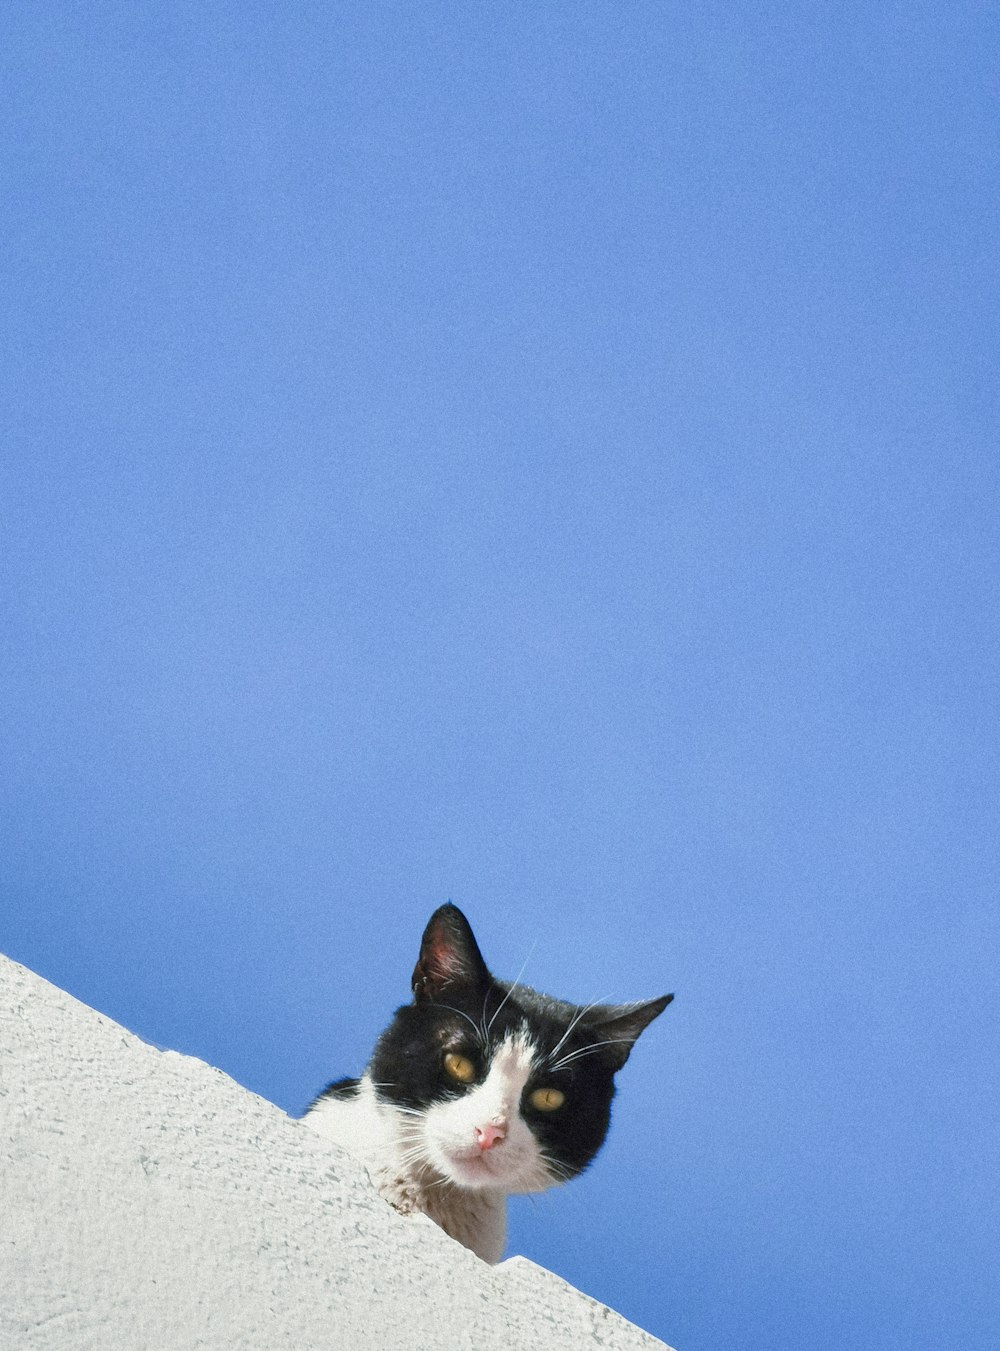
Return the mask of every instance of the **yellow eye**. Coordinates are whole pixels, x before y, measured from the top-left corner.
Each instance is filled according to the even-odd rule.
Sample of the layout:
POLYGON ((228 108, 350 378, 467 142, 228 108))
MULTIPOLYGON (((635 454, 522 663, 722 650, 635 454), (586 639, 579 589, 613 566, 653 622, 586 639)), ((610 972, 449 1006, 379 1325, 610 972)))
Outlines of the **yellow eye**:
POLYGON ((474 1063, 468 1058, 456 1053, 446 1053, 443 1062, 446 1073, 453 1079, 461 1083, 469 1083, 475 1078, 476 1072, 474 1063))
POLYGON ((555 1111, 562 1106, 565 1100, 565 1094, 559 1089, 550 1087, 535 1089, 530 1096, 530 1103, 536 1110, 547 1112, 555 1111))

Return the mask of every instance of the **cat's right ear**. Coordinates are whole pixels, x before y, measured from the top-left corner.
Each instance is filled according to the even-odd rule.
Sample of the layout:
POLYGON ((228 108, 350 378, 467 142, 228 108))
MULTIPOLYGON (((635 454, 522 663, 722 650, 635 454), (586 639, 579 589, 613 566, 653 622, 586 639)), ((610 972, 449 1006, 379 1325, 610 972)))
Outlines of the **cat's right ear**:
POLYGON ((616 1006, 595 1006, 588 1014, 588 1023, 594 1026, 599 1038, 606 1046, 606 1052, 616 1071, 623 1067, 638 1036, 673 1000, 673 993, 642 1003, 633 1003, 616 1006))
POLYGON ((423 933, 420 955, 412 976, 412 988, 416 1002, 433 1001, 452 986, 480 986, 490 980, 489 974, 468 921, 458 908, 449 903, 437 908, 423 933))

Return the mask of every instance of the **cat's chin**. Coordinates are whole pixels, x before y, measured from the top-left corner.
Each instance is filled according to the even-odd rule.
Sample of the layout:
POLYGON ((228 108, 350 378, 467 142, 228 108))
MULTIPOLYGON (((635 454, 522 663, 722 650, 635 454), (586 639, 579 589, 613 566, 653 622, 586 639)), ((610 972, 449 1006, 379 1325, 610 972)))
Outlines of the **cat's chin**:
POLYGON ((482 1154, 456 1155, 449 1153, 446 1157, 446 1174, 453 1183, 461 1187, 480 1189, 503 1189, 504 1182, 487 1159, 482 1154))
POLYGON ((502 1164, 500 1159, 487 1157, 481 1154, 454 1154, 448 1153, 441 1160, 438 1166, 443 1175, 456 1186, 471 1190, 490 1190, 508 1193, 528 1193, 546 1190, 556 1181, 544 1168, 528 1169, 502 1164))
POLYGON ((497 1166, 500 1160, 491 1160, 480 1153, 474 1154, 453 1154, 449 1152, 441 1161, 445 1166, 441 1170, 454 1185, 467 1189, 480 1190, 497 1190, 507 1192, 516 1189, 516 1179, 510 1177, 506 1168, 497 1166))

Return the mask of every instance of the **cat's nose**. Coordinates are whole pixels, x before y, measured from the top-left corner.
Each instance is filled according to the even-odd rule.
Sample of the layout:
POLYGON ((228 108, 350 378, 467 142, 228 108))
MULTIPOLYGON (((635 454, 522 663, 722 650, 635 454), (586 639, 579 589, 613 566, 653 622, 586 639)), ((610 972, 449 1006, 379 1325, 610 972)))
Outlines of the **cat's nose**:
POLYGON ((505 1130, 501 1127, 491 1123, 475 1127, 474 1131, 477 1145, 485 1152, 505 1139, 505 1130))

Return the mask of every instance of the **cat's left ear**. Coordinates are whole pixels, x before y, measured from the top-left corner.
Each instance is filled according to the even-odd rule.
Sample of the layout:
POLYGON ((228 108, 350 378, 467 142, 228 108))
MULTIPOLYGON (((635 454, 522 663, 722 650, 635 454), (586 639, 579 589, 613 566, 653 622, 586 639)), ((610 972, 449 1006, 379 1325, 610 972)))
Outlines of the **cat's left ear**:
POLYGON ((458 908, 449 903, 440 907, 434 912, 423 934, 420 953, 412 978, 412 988, 417 1003, 436 999, 450 987, 467 986, 479 988, 491 979, 468 921, 458 908))
POLYGON ((636 1040, 644 1029, 667 1007, 674 997, 670 994, 647 1002, 614 1006, 602 1006, 589 1012, 586 1021, 606 1047, 606 1052, 616 1072, 624 1065, 636 1040))

